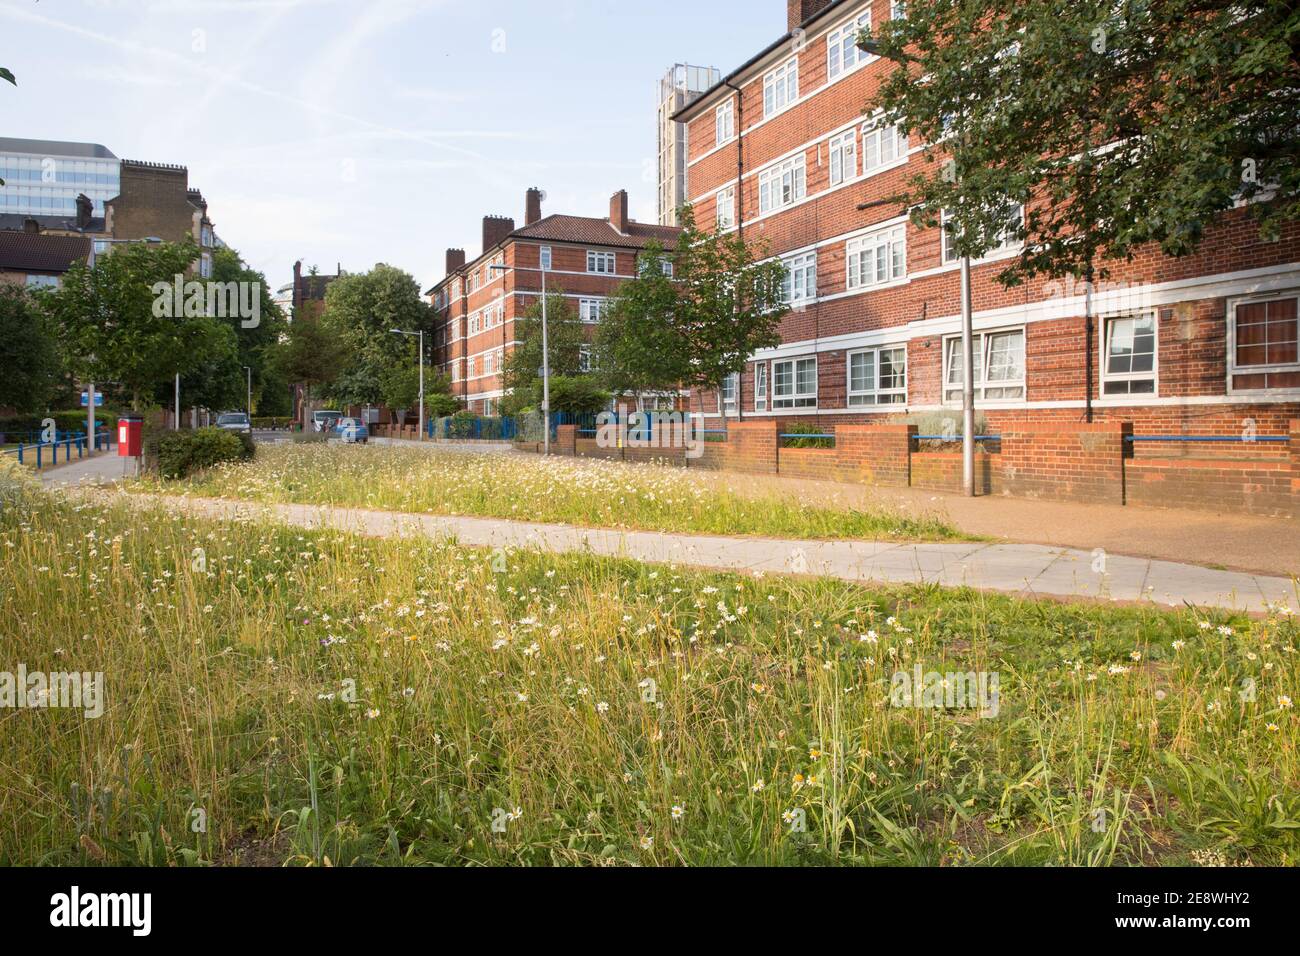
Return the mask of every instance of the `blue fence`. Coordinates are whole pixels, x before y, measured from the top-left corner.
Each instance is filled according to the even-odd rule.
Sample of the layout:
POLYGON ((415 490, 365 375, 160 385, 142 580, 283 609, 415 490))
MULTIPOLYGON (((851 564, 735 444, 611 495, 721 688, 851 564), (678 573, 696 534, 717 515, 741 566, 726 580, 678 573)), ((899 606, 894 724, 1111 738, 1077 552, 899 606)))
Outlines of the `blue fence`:
MULTIPOLYGON (((84 458, 88 451, 86 432, 56 432, 56 440, 52 442, 19 443, 16 448, 4 450, 4 455, 15 455, 19 464, 33 464, 38 469, 59 464, 61 449, 64 463, 71 461, 74 450, 78 459, 84 458)), ((96 448, 111 448, 115 442, 113 432, 108 430, 96 432, 96 448)))
POLYGON ((1285 443, 1290 441, 1289 436, 1211 436, 1185 435, 1181 436, 1171 435, 1125 435, 1125 441, 1130 443, 1145 442, 1179 442, 1240 443, 1244 444, 1261 443, 1285 443))

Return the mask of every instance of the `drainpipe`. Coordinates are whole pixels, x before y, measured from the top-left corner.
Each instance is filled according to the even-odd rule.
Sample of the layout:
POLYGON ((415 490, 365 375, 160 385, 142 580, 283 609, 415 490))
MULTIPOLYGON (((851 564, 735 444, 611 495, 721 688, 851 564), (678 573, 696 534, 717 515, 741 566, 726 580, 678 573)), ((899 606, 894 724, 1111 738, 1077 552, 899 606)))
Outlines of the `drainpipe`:
POLYGON ((1086 351, 1085 370, 1085 396, 1086 422, 1090 424, 1094 422, 1093 399, 1093 362, 1094 339, 1093 306, 1093 268, 1090 260, 1085 271, 1085 347, 1086 351))
POLYGON ((736 93, 736 118, 737 164, 736 210, 737 230, 738 237, 743 241, 744 219, 744 196, 743 189, 744 167, 744 150, 743 146, 744 120, 743 94, 740 88, 732 84, 730 80, 723 80, 724 85, 736 93))

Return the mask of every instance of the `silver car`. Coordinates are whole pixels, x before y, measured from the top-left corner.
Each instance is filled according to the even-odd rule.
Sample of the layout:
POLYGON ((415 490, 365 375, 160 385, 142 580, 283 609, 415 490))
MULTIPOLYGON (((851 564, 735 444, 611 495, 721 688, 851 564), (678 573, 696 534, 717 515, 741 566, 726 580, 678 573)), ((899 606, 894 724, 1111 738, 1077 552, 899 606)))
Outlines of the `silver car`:
POLYGON ((218 416, 216 427, 226 430, 248 434, 252 432, 251 422, 247 413, 224 413, 218 416))

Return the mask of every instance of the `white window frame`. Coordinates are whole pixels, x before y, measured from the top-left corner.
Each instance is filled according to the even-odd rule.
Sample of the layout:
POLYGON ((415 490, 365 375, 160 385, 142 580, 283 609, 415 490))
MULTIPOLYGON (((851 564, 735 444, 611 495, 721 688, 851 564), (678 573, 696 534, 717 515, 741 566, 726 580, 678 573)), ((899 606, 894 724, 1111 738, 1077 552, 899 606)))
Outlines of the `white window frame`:
POLYGON ((816 408, 818 395, 818 372, 816 355, 772 361, 772 409, 816 408), (809 363, 812 367, 812 390, 799 390, 799 368, 809 363), (788 367, 788 389, 783 394, 782 383, 783 367, 788 367))
POLYGON ((598 324, 603 318, 608 305, 608 299, 587 297, 579 300, 579 314, 581 322, 585 324, 598 324))
POLYGON ((874 56, 856 47, 856 34, 863 29, 870 30, 872 23, 870 6, 845 22, 827 35, 827 83, 833 82, 856 71, 874 60, 874 56), (851 54, 854 61, 847 62, 851 54))
POLYGON ((591 250, 587 250, 587 272, 591 274, 616 275, 616 253, 591 250))
POLYGON ((1233 383, 1236 376, 1251 375, 1290 374, 1300 372, 1300 354, 1296 363, 1261 365, 1239 365, 1237 357, 1237 315, 1239 307, 1293 299, 1297 300, 1297 336, 1300 340, 1300 290, 1243 297, 1230 300, 1227 304, 1228 361, 1226 386, 1228 394, 1266 395, 1277 394, 1296 394, 1300 389, 1290 387, 1234 388, 1233 383))
POLYGON ((728 99, 715 108, 715 129, 716 145, 722 145, 735 138, 735 108, 734 99, 728 99))
MULTIPOLYGON (((1008 253, 1020 251, 1024 246, 1023 240, 1010 236, 1010 218, 1008 224, 1008 234, 1004 234, 1000 244, 987 250, 976 262, 982 262, 1008 253)), ((940 220, 942 265, 948 265, 961 261, 950 244, 953 233, 947 228, 948 218, 947 210, 942 210, 940 220)), ((1012 218, 1018 218, 1022 227, 1024 220, 1024 208, 1022 204, 1016 204, 1017 212, 1012 218)))
POLYGON ((551 246, 541 246, 539 249, 539 265, 541 270, 546 271, 551 271, 553 267, 553 255, 551 246))
POLYGON ((759 173, 760 215, 790 207, 802 200, 806 195, 806 155, 801 152, 795 156, 773 165, 759 173))
POLYGON ((765 119, 787 109, 799 100, 798 56, 791 58, 764 76, 763 83, 764 115, 765 119))
POLYGON ((593 353, 592 346, 587 343, 579 344, 579 372, 585 374, 589 373, 593 370, 592 359, 593 353))
POLYGON ((738 414, 740 393, 740 373, 733 373, 724 380, 720 396, 720 414, 727 416, 734 416, 738 414))
POLYGON ((782 261, 787 273, 781 285, 786 304, 791 305, 813 301, 817 298, 817 255, 816 250, 787 258, 782 261))
POLYGON ((754 365, 754 407, 756 412, 766 412, 768 396, 768 364, 764 362, 754 365))
POLYGON ((830 139, 828 161, 830 186, 837 186, 856 178, 858 166, 857 161, 857 131, 853 129, 842 133, 830 139))
POLYGON ((907 15, 906 6, 906 0, 891 0, 890 9, 890 17, 895 20, 906 19, 907 15))
POLYGON ((898 406, 906 406, 908 402, 908 389, 909 367, 908 349, 905 342, 866 349, 856 349, 847 353, 845 368, 847 403, 850 408, 871 407, 892 408, 898 406), (902 384, 887 388, 881 387, 880 368, 880 353, 901 353, 902 384), (853 359, 859 356, 871 356, 872 387, 868 389, 853 389, 853 359))
POLYGON ((906 223, 899 223, 850 240, 846 244, 846 290, 867 289, 906 279, 908 274, 906 232, 906 223), (886 275, 879 270, 881 249, 885 252, 886 275), (864 266, 870 262, 870 276, 864 266))
MULTIPOLYGON (((1024 325, 978 331, 974 333, 973 343, 980 356, 974 387, 975 400, 977 404, 997 404, 1022 403, 1027 400, 1027 337, 1024 325), (990 383, 987 379, 990 346, 997 337, 1016 334, 1020 336, 1021 375, 1018 380, 1005 379, 990 383), (1019 389, 1020 396, 986 398, 987 392, 995 389, 1010 390, 1019 389)), ((961 335, 954 335, 943 338, 941 381, 941 404, 946 405, 960 405, 962 400, 961 365, 953 367, 954 352, 953 345, 960 347, 961 335), (958 377, 956 381, 949 380, 955 371, 958 377), (956 393, 949 397, 950 390, 956 393)))
POLYGON ((716 224, 719 232, 734 228, 736 224, 736 212, 735 207, 736 189, 734 185, 723 188, 717 193, 716 204, 716 224))
POLYGON ((1103 317, 1100 347, 1100 397, 1105 398, 1128 398, 1145 399, 1159 396, 1159 328, 1158 313, 1151 311, 1103 317), (1110 372, 1111 346, 1115 324, 1122 322, 1136 322, 1145 319, 1150 320, 1152 328, 1152 367, 1150 371, 1110 372), (1151 391, 1132 391, 1133 383, 1151 381, 1151 391), (1128 390, 1110 392, 1108 386, 1124 384, 1128 390))
POLYGON ((862 150, 862 171, 864 176, 871 176, 907 162, 910 145, 908 136, 900 124, 888 124, 879 118, 863 124, 861 131, 863 143, 862 150), (887 130, 891 131, 892 153, 887 156, 884 151, 885 134, 887 130))

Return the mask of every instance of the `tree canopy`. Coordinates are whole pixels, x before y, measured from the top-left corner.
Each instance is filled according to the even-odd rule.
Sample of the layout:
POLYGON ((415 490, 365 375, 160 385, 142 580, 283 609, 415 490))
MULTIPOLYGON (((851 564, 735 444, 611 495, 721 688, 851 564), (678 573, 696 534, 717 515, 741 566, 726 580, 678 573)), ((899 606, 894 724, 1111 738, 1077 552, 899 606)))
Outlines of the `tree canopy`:
POLYGON ((12 406, 21 412, 37 412, 45 410, 57 384, 60 366, 53 330, 32 294, 20 285, 0 283, 0 366, 5 370, 0 379, 0 405, 12 406))
POLYGON ((1227 0, 1082 0, 1068 4, 1038 0, 908 0, 906 18, 884 20, 859 40, 898 64, 869 105, 925 143, 930 165, 893 198, 910 208, 915 224, 934 227, 947 211, 957 252, 977 256, 1008 238, 1025 240, 1024 252, 999 277, 1010 285, 1035 275, 1106 274, 1105 261, 1125 260, 1149 242, 1171 257, 1193 253, 1216 217, 1242 200, 1258 200, 1251 207, 1267 237, 1300 212, 1300 7, 1292 3, 1227 0), (1022 204, 1027 208, 1023 224, 1007 227, 1022 204))

